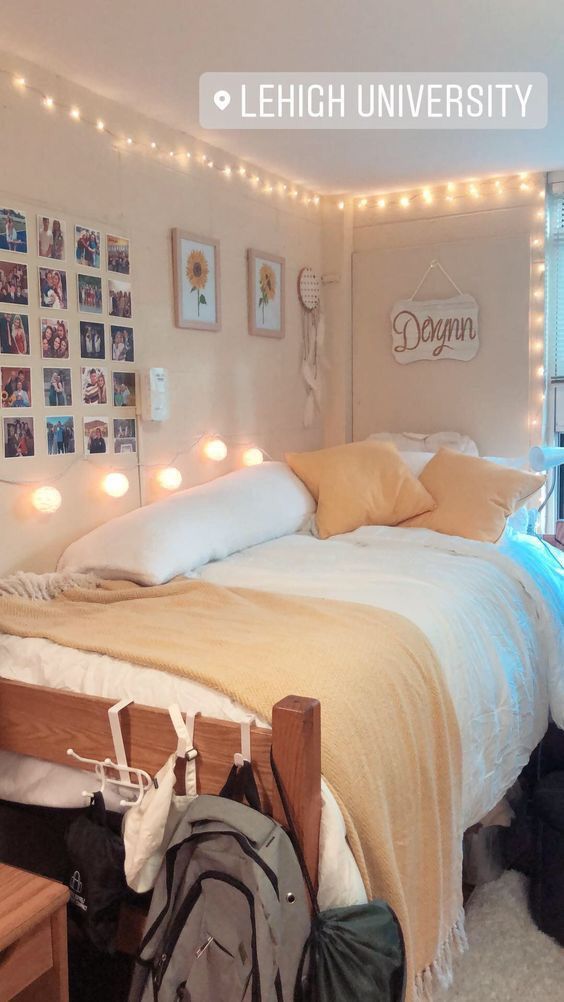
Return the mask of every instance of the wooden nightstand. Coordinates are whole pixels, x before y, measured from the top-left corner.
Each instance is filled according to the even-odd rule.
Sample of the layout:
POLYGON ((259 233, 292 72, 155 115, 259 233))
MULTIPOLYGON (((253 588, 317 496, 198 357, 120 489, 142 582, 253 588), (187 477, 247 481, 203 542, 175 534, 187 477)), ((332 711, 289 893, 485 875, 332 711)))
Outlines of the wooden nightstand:
POLYGON ((67 933, 66 909, 69 893, 64 885, 0 863, 0 1002, 16 999, 20 1002, 68 1002, 67 933))

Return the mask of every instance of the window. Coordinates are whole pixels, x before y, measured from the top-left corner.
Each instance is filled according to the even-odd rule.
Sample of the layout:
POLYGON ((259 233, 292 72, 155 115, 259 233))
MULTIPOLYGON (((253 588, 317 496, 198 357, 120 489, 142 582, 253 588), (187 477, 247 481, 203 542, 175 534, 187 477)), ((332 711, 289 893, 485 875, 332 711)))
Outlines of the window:
MULTIPOLYGON (((547 277, 547 366, 550 385, 553 389, 549 399, 554 403, 558 394, 557 413, 564 414, 564 177, 559 174, 553 176, 548 206, 547 277)), ((564 447, 564 432, 561 419, 557 420, 552 406, 549 412, 548 440, 552 431, 554 444, 564 447)), ((555 514, 557 519, 564 519, 564 466, 558 472, 555 514)))
POLYGON ((549 337, 548 354, 549 376, 564 379, 564 194, 553 194, 550 199, 549 210, 548 257, 548 333, 549 337))

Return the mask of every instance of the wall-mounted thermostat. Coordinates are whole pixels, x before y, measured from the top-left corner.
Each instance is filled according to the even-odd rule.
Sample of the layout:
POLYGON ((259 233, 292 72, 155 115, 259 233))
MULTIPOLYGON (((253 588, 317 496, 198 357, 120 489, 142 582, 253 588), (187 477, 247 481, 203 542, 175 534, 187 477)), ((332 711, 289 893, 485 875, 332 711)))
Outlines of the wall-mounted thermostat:
POLYGON ((143 420, 150 421, 166 421, 170 415, 169 383, 167 370, 163 368, 153 367, 143 371, 141 393, 142 402, 141 415, 143 420))

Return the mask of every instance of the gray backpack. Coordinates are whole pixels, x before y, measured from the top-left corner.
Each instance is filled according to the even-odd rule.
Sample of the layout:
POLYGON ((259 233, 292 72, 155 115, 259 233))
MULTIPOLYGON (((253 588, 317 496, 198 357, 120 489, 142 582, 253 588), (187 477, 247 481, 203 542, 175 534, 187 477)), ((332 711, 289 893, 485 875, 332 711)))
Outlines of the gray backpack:
POLYGON ((222 796, 202 795, 193 800, 175 833, 158 876, 147 921, 147 930, 140 948, 128 1002, 292 1002, 300 963, 311 928, 310 910, 300 866, 288 835, 275 821, 256 810, 222 796))

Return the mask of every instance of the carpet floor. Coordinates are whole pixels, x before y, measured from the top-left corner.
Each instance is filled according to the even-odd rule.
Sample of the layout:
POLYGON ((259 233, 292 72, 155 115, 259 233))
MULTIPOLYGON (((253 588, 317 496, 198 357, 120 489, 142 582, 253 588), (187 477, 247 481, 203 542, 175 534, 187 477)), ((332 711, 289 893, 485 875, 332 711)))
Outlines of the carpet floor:
POLYGON ((449 991, 436 994, 436 1002, 553 1002, 564 1001, 564 948, 538 930, 530 917, 527 906, 527 880, 516 871, 506 871, 498 880, 482 886, 474 892, 468 904, 466 926, 470 950, 455 960, 454 983, 449 991))

